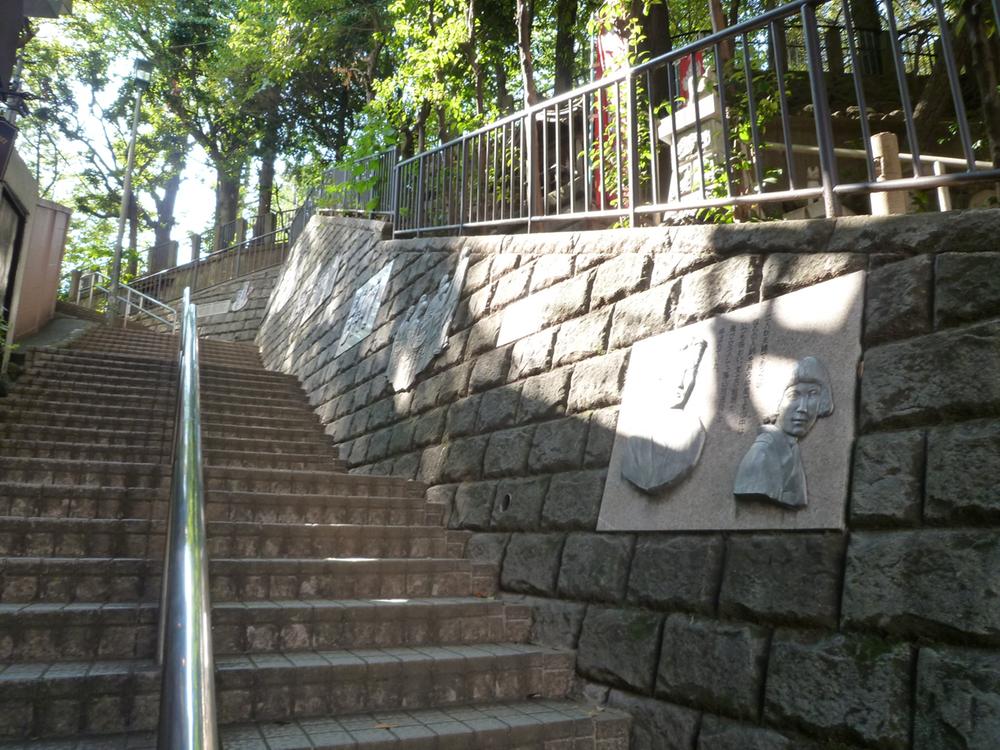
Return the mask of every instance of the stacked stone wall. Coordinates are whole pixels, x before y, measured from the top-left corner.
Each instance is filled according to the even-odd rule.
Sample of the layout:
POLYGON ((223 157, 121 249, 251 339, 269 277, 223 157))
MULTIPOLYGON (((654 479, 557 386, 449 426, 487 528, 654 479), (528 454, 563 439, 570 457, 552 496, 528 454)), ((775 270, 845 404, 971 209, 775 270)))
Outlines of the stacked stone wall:
POLYGON ((353 472, 402 475, 426 481, 432 498, 451 506, 450 525, 474 531, 471 554, 499 561, 504 594, 534 605, 534 639, 577 649, 580 689, 594 699, 631 711, 636 720, 633 747, 710 750, 913 749, 1000 748, 1000 356, 1000 211, 720 227, 690 227, 486 238, 387 240, 385 225, 316 216, 284 271, 308 282, 336 255, 343 260, 328 296, 270 308, 257 338, 267 364, 298 376, 353 472), (868 270, 852 479, 844 532, 606 533, 595 530, 631 345, 651 335, 861 269, 868 270), (412 305, 456 264, 463 247, 473 255, 447 347, 407 392, 393 394, 386 373, 394 328, 412 305), (372 335, 339 357, 334 356, 354 290, 391 260, 393 273, 372 335), (518 318, 518 339, 496 346, 506 311, 517 304, 532 314, 518 318))
MULTIPOLYGON (((218 314, 206 316, 200 315, 198 324, 201 335, 236 342, 253 342, 261 326, 267 306, 277 278, 281 272, 281 267, 272 267, 254 273, 221 283, 195 293, 191 299, 204 311, 210 310, 212 305, 222 307, 225 302, 232 302, 240 290, 249 282, 251 288, 247 304, 242 309, 235 311, 230 309, 218 314)), ((166 327, 161 324, 150 326, 155 330, 166 331, 166 327)))

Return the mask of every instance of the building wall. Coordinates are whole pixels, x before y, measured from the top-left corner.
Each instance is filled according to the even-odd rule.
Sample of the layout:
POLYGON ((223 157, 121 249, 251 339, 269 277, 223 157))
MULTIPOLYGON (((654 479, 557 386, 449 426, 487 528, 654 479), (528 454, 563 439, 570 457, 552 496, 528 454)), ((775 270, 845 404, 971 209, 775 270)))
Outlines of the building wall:
POLYGON ((71 212, 70 208, 45 200, 39 200, 34 208, 30 235, 26 239, 21 259, 22 291, 13 318, 15 325, 13 336, 15 341, 38 331, 51 319, 54 312, 59 288, 61 267, 71 212))
POLYGON ((267 365, 297 375, 353 471, 402 475, 426 481, 432 498, 451 505, 450 525, 474 531, 471 554, 500 562, 502 591, 535 605, 534 639, 577 649, 581 691, 634 714, 634 748, 725 750, 840 748, 995 748, 1000 732, 1000 505, 995 479, 1000 470, 1000 210, 712 227, 703 226, 483 238, 384 240, 385 225, 316 216, 283 269, 285 300, 272 299, 257 338, 267 365), (597 533, 596 523, 631 346, 645 337, 860 269, 868 270, 851 487, 843 532, 597 533), (448 344, 410 391, 394 395, 385 376, 394 328, 422 293, 433 289, 464 247, 474 253, 448 344), (373 334, 340 357, 334 356, 353 291, 391 259, 395 263, 373 334), (505 308, 533 294, 542 298, 537 332, 498 348, 495 342, 505 308), (335 284, 323 286, 324 269, 336 271, 335 284))

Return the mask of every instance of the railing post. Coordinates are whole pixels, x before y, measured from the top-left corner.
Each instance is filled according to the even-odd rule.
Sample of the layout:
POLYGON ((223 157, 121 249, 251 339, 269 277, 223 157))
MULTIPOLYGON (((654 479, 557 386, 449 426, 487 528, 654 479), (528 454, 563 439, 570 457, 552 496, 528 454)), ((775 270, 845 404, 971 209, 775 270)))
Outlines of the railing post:
MULTIPOLYGON (((626 104, 626 113, 629 136, 628 169, 629 180, 628 185, 628 194, 629 228, 636 228, 636 206, 640 180, 638 155, 639 149, 639 142, 638 124, 636 116, 636 83, 634 71, 630 69, 628 73, 628 96, 626 104)), ((615 137, 620 140, 620 131, 615 137)), ((697 104, 697 90, 694 95, 697 104)))
POLYGON ((398 162, 394 168, 392 180, 393 184, 392 206, 393 226, 393 232, 394 236, 399 231, 400 225, 400 208, 401 180, 402 166, 398 162))
POLYGON ((463 137, 461 142, 460 169, 459 211, 458 228, 458 233, 460 237, 464 232, 465 215, 466 173, 467 147, 467 138, 463 137))
POLYGON ((70 272, 70 285, 68 295, 69 298, 78 304, 80 295, 80 284, 82 275, 82 271, 79 269, 75 269, 70 272))
POLYGON ((535 125, 535 109, 528 109, 525 114, 526 144, 527 153, 525 158, 527 169, 527 232, 531 232, 533 219, 540 197, 539 193, 537 136, 535 125))
POLYGON ((197 291, 197 285, 199 270, 201 264, 200 259, 200 255, 202 240, 201 234, 191 234, 191 261, 193 264, 193 272, 192 279, 190 284, 192 291, 197 291))
MULTIPOLYGON (((952 205, 950 193, 950 189, 945 185, 937 188, 937 194, 939 206, 939 211, 948 211, 952 210, 952 205)), ((940 176, 946 174, 945 165, 939 161, 933 161, 933 168, 934 174, 940 176)))
POLYGON ((247 227, 246 219, 237 219, 236 230, 235 259, 235 267, 233 275, 234 278, 239 277, 241 264, 241 253, 246 239, 247 227))
MULTIPOLYGON (((875 182, 882 182, 902 179, 902 169, 900 160, 898 139, 894 133, 883 132, 872 135, 871 142, 876 177, 875 182)), ((871 215, 892 215, 905 214, 907 210, 907 195, 905 191, 883 191, 870 194, 871 215)))
POLYGON ((417 160, 418 168, 417 200, 416 220, 416 227, 418 237, 423 224, 424 203, 423 196, 424 166, 424 159, 421 155, 417 160))
POLYGON ((819 153, 824 205, 827 218, 841 215, 840 200, 833 188, 839 183, 834 149, 831 119, 823 68, 815 10, 812 4, 802 5, 801 14, 803 22, 805 51, 807 56, 810 83, 813 103, 819 153))

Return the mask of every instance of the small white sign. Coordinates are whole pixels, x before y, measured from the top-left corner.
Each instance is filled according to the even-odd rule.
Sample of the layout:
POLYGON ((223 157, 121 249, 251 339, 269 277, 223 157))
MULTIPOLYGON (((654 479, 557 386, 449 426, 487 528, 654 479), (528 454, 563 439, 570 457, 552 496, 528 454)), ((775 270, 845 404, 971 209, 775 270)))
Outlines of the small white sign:
POLYGON ((230 300, 224 300, 216 302, 197 304, 196 306, 198 319, 216 316, 225 314, 230 311, 230 300))

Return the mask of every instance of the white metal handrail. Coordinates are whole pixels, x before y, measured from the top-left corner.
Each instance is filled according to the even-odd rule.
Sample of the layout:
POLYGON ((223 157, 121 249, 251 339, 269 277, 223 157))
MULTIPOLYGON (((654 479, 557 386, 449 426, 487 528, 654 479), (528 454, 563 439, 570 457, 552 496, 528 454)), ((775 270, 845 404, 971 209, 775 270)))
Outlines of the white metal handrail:
POLYGON ((219 746, 217 730, 207 551, 205 526, 199 374, 199 355, 196 306, 190 302, 190 291, 188 287, 183 295, 177 418, 175 429, 172 486, 167 525, 161 596, 158 660, 162 667, 162 685, 157 746, 161 750, 217 750, 219 746))
POLYGON ((174 308, 123 283, 118 284, 119 293, 114 296, 111 290, 112 285, 111 278, 96 269, 87 273, 90 282, 84 286, 83 282, 78 286, 74 302, 79 305, 83 303, 85 295, 89 306, 93 307, 95 290, 104 293, 107 299, 123 303, 125 312, 121 319, 123 327, 127 324, 128 318, 134 314, 146 315, 167 326, 175 333, 179 328, 179 314, 174 308), (153 309, 160 310, 159 315, 146 307, 147 302, 153 309), (98 283, 96 279, 102 279, 107 282, 107 286, 98 283), (86 285, 87 295, 83 294, 86 285))

